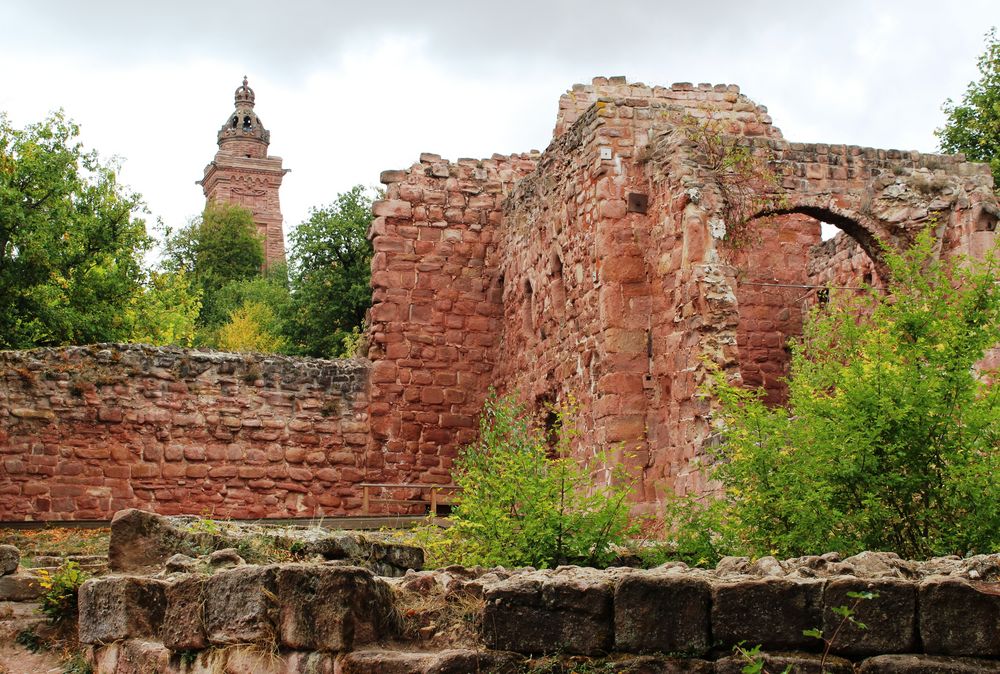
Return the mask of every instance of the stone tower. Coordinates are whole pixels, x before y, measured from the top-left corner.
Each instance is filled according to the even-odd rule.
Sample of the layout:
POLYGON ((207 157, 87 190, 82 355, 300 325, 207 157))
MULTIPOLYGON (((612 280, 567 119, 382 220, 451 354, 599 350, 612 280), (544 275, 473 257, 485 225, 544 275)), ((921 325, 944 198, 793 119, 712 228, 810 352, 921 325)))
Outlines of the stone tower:
POLYGON ((291 169, 282 169, 282 158, 267 155, 270 136, 254 110, 255 96, 245 76, 241 85, 235 92, 235 109, 218 132, 218 150, 213 161, 206 166, 201 184, 208 204, 213 201, 238 204, 252 211, 255 224, 264 244, 265 266, 284 261, 283 223, 279 200, 279 190, 284 174, 291 169))

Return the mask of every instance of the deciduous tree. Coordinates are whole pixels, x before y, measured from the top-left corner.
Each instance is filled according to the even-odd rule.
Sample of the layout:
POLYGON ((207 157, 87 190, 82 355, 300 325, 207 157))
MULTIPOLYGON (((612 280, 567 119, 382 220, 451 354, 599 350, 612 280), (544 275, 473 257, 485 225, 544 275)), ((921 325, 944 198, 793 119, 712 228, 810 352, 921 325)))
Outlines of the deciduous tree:
POLYGON ((122 311, 142 290, 142 256, 150 244, 143 220, 135 215, 143 208, 140 198, 118 182, 116 164, 101 161, 95 151, 86 151, 78 140, 80 128, 59 111, 39 123, 18 130, 0 113, 0 348, 11 348, 126 340, 132 332, 128 313, 122 311))

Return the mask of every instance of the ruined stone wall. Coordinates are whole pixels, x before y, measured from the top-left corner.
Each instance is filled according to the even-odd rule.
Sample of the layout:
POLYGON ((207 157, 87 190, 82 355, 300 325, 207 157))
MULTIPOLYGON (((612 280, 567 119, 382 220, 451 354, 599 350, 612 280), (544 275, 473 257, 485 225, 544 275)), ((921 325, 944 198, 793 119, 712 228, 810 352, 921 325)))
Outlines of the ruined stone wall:
POLYGON ((156 577, 118 576, 88 580, 80 589, 80 641, 87 646, 97 674, 178 674, 215 671, 279 674, 308 671, 353 674, 476 672, 499 674, 552 671, 553 662, 539 656, 574 657, 565 669, 628 672, 685 672, 703 674, 739 674, 749 663, 734 648, 755 649, 768 671, 922 674, 974 674, 998 671, 1000 597, 996 592, 996 555, 907 562, 890 553, 868 553, 841 560, 837 553, 781 561, 768 556, 751 565, 746 558, 726 558, 715 570, 691 569, 679 561, 649 570, 619 568, 602 571, 565 566, 553 571, 448 568, 442 571, 417 572, 392 582, 357 567, 320 564, 242 565, 208 574, 188 573, 156 577), (421 610, 444 620, 446 604, 477 631, 473 633, 434 623, 416 631, 421 610), (443 649, 434 644, 450 628, 452 641, 443 649), (844 606, 851 607, 854 622, 843 619, 844 606), (807 633, 819 631, 828 643, 807 633))
POLYGON ((501 295, 496 270, 485 263, 496 242, 503 199, 515 181, 533 169, 538 155, 499 156, 483 160, 461 159, 453 163, 432 154, 423 154, 420 161, 406 170, 383 172, 381 178, 386 187, 385 199, 374 204, 372 280, 373 296, 369 331, 372 366, 371 414, 374 449, 369 466, 374 470, 380 466, 403 482, 451 483, 451 465, 459 447, 476 437, 477 419, 491 381, 497 340, 501 330, 501 295))
POLYGON ((766 400, 773 404, 782 402, 787 394, 787 387, 783 380, 788 376, 790 360, 789 338, 801 335, 804 318, 816 295, 815 290, 805 287, 816 283, 808 274, 811 250, 821 239, 820 222, 799 213, 762 219, 755 222, 754 241, 732 254, 732 262, 737 269, 736 292, 739 310, 739 326, 737 335, 740 371, 744 385, 755 388, 763 387, 767 393, 766 400))
POLYGON ((360 493, 352 486, 364 478, 369 437, 367 388, 370 364, 360 360, 326 361, 121 345, 93 346, 0 353, 0 520, 108 519, 118 510, 134 506, 166 514, 207 512, 220 517, 248 518, 314 516, 360 508, 360 493))

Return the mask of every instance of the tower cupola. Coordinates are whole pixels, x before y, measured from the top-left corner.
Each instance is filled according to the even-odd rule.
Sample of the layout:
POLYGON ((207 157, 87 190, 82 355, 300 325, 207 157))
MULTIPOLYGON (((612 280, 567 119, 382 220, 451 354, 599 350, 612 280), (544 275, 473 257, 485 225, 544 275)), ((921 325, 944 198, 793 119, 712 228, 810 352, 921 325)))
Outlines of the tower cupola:
MULTIPOLYGON (((218 134, 218 143, 220 148, 234 141, 239 141, 239 147, 251 149, 248 156, 257 157, 264 157, 270 140, 270 132, 265 129, 260 119, 254 111, 255 95, 253 89, 248 86, 248 80, 245 76, 241 86, 236 89, 234 97, 235 107, 234 111, 223 125, 218 134)), ((240 149, 242 153, 246 154, 245 150, 240 149)))

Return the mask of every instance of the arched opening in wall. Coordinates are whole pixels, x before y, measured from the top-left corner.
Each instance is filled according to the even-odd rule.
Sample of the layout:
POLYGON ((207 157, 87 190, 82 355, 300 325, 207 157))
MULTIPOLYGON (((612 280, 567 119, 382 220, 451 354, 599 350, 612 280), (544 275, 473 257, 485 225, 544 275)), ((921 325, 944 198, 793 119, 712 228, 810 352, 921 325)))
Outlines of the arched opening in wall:
POLYGON ((845 216, 818 209, 804 208, 763 215, 752 221, 757 241, 739 252, 733 260, 737 270, 736 292, 739 310, 737 337, 740 371, 745 387, 765 389, 767 404, 780 404, 787 399, 787 379, 791 358, 790 339, 801 335, 804 320, 812 306, 822 305, 841 292, 863 292, 866 285, 879 285, 881 262, 872 259, 865 250, 874 242, 861 225, 845 216), (866 240, 864 248, 857 238, 859 230, 866 240), (832 225, 838 231, 831 236, 829 230, 832 225))

